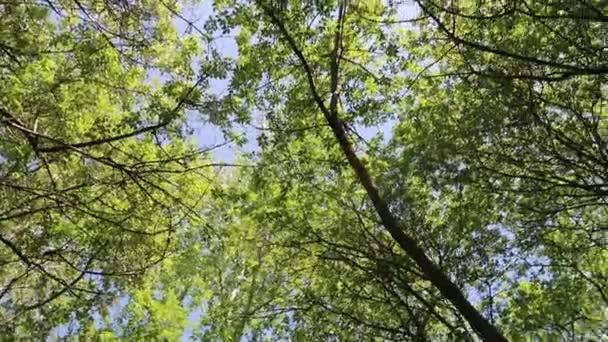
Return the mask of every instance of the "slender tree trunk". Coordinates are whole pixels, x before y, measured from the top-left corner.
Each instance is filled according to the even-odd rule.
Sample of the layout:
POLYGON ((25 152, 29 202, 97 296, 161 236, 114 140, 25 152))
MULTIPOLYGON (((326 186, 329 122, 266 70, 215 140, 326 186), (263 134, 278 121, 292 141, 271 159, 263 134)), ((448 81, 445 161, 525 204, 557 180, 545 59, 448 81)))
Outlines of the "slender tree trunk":
POLYGON ((387 203, 381 196, 370 174, 356 154, 346 132, 345 127, 337 114, 338 92, 340 50, 342 22, 345 13, 343 3, 338 12, 338 26, 332 53, 333 59, 330 66, 330 80, 331 100, 328 108, 317 90, 312 70, 305 56, 273 9, 266 6, 259 1, 257 2, 278 29, 300 62, 306 75, 311 93, 317 105, 323 114, 350 166, 354 171, 359 181, 365 190, 384 226, 392 237, 407 254, 420 268, 429 281, 438 289, 442 296, 451 302, 484 341, 501 342, 507 340, 496 327, 487 320, 467 299, 460 289, 425 253, 415 239, 404 233, 399 222, 391 212, 387 203))

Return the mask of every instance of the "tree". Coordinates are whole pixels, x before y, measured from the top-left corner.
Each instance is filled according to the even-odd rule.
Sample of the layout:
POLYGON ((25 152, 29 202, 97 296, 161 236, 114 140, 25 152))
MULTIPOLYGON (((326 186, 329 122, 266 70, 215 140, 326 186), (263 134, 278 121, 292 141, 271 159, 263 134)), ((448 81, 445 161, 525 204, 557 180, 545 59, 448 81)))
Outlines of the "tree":
POLYGON ((568 340, 601 338, 606 303, 606 238, 604 226, 605 206, 603 195, 605 152, 606 51, 599 37, 606 26, 601 13, 602 4, 590 2, 530 2, 518 1, 504 5, 477 6, 464 2, 452 7, 440 2, 419 2, 422 10, 438 28, 433 35, 415 37, 427 43, 426 50, 418 50, 417 60, 434 59, 436 68, 423 70, 408 102, 409 116, 415 119, 397 129, 397 136, 407 137, 400 143, 412 146, 421 172, 443 175, 433 180, 442 183, 449 179, 482 188, 485 193, 494 194, 502 215, 503 233, 510 235, 508 263, 515 277, 498 283, 505 308, 501 314, 507 327, 518 334, 552 334, 568 340))
MULTIPOLYGON (((599 2, 525 1, 496 2, 462 1, 416 1, 411 5, 345 1, 253 1, 215 1, 213 14, 202 27, 191 27, 203 41, 217 34, 234 36, 239 55, 229 63, 213 50, 203 62, 203 71, 228 83, 224 94, 193 96, 185 85, 171 103, 198 109, 202 117, 236 137, 242 125, 258 131, 256 151, 238 156, 245 166, 216 178, 211 170, 201 176, 184 167, 177 177, 191 185, 167 198, 189 204, 198 219, 179 226, 171 236, 175 253, 151 267, 139 283, 116 287, 114 304, 97 302, 72 320, 80 325, 69 335, 115 339, 162 338, 172 340, 189 336, 206 340, 502 340, 539 339, 584 340, 605 338, 607 265, 605 221, 606 87, 605 6, 599 2), (210 191, 201 205, 195 199, 208 184, 210 191), (370 130, 381 131, 368 139, 370 130), (388 125, 393 131, 383 136, 388 125)), ((106 140, 137 141, 120 133, 87 147, 72 142, 70 147, 102 150, 106 140)), ((151 202, 149 216, 133 225, 157 222, 167 215, 151 202)), ((179 122, 177 117, 161 127, 143 126, 148 137, 179 122)), ((193 25, 173 6, 173 17, 193 25)), ((180 136, 168 134, 165 139, 180 146, 180 136)), ((205 86, 191 74, 188 85, 205 86)), ((146 182, 140 190, 158 189, 146 182)), ((166 68, 180 76, 180 67, 166 68)))
MULTIPOLYGON (((263 36, 257 36, 255 47, 264 46, 266 55, 271 44, 268 40, 273 40, 283 46, 278 48, 284 56, 294 55, 298 76, 289 75, 296 78, 296 87, 300 90, 303 86, 308 94, 306 102, 313 102, 313 107, 308 109, 320 114, 331 129, 338 146, 366 192, 370 202, 387 232, 419 269, 424 279, 429 281, 456 309, 477 332, 486 340, 504 340, 501 334, 467 299, 462 291, 426 253, 420 246, 418 240, 404 230, 396 216, 391 211, 388 203, 380 194, 373 178, 362 161, 357 155, 348 135, 348 124, 353 120, 373 113, 353 111, 347 94, 343 100, 340 94, 347 93, 344 85, 351 83, 348 72, 344 72, 340 67, 343 60, 352 62, 356 66, 361 65, 357 59, 358 55, 365 54, 365 49, 377 35, 383 41, 382 31, 374 30, 374 26, 368 31, 349 20, 351 9, 356 15, 362 13, 375 15, 379 8, 372 6, 367 7, 341 2, 334 4, 317 4, 320 11, 311 10, 310 5, 294 4, 283 6, 278 10, 265 2, 255 2, 261 13, 250 9, 240 12, 236 17, 245 23, 253 21, 257 25, 244 31, 250 36, 253 32, 263 32, 263 36), (321 59, 309 60, 310 51, 315 51, 321 59), (357 52, 349 55, 351 49, 357 52), (342 119, 343 112, 347 118, 342 119)), ((248 93, 248 106, 255 106, 259 103, 252 96, 252 91, 242 90, 243 86, 236 84, 235 92, 248 93)), ((251 40, 246 40, 241 37, 239 41, 245 50, 245 61, 253 60, 246 55, 251 40)), ((274 75, 264 73, 270 68, 262 68, 262 78, 274 79, 274 75)), ((268 100, 276 106, 282 102, 274 97, 268 100)), ((274 63, 281 62, 283 56, 275 55, 274 63)), ((287 107, 290 114, 302 109, 287 107)), ((356 88, 349 88, 347 92, 356 93, 356 88)), ((243 24, 244 28, 252 25, 243 24)), ((243 68, 247 73, 251 70, 243 68)))
POLYGON ((1 213, 0 252, 1 263, 0 316, 3 335, 32 337, 43 334, 63 320, 86 315, 92 303, 110 301, 113 293, 137 280, 142 272, 173 252, 181 230, 196 223, 200 215, 198 207, 208 183, 204 179, 202 151, 186 140, 184 132, 184 111, 190 101, 197 99, 206 83, 205 76, 192 69, 193 57, 201 52, 200 44, 190 36, 179 38, 171 20, 175 4, 169 5, 162 2, 132 3, 65 1, 39 3, 8 2, 0 6, 0 73, 3 86, 0 92, 1 213))

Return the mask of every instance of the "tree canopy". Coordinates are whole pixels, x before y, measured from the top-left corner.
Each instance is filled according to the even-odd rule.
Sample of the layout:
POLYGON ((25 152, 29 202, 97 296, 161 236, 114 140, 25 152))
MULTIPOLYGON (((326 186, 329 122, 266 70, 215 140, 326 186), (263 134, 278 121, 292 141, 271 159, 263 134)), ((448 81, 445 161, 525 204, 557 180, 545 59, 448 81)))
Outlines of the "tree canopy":
POLYGON ((525 0, 491 1, 220 0, 210 1, 10 0, 0 3, 0 301, 0 335, 9 339, 215 341, 513 341, 528 340, 601 341, 608 338, 608 3, 597 0, 525 0), (224 141, 213 141, 211 132, 221 132, 224 141))

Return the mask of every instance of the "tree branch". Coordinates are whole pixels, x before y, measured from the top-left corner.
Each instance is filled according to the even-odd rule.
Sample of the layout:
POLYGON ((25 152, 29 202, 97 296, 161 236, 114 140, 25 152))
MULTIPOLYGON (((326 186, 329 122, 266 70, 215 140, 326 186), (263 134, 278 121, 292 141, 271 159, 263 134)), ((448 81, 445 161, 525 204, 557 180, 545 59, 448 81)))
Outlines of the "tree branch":
MULTIPOLYGON (((332 100, 329 109, 325 104, 316 87, 312 70, 305 56, 283 23, 272 9, 257 0, 256 2, 277 28, 285 41, 299 60, 306 75, 313 98, 330 126, 338 143, 355 174, 366 191, 384 226, 393 238, 400 246, 416 263, 428 279, 440 292, 446 298, 453 304, 477 332, 484 341, 507 341, 493 324, 484 318, 466 298, 456 284, 449 279, 447 275, 442 272, 418 245, 417 241, 404 233, 397 219, 391 212, 387 203, 381 196, 369 172, 355 153, 352 145, 349 140, 343 124, 337 115, 337 107, 335 103, 337 99, 335 92, 337 88, 337 70, 335 61, 330 82, 332 86, 332 100)), ((335 45, 333 49, 339 49, 335 45)))

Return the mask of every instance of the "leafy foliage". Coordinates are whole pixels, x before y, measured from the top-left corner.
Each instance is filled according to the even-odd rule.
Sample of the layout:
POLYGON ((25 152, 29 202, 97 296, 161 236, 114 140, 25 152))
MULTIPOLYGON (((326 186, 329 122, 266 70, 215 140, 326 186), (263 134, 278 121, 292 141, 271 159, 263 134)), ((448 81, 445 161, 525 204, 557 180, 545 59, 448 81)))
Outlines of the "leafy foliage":
POLYGON ((185 102, 195 100, 202 84, 196 80, 190 63, 201 48, 192 38, 180 38, 170 24, 170 9, 161 3, 126 4, 127 10, 110 3, 68 1, 43 4, 11 2, 2 4, 0 21, 1 75, 3 86, 0 91, 2 130, 1 153, 1 208, 2 307, 0 314, 4 334, 30 337, 53 327, 70 314, 87 315, 91 303, 104 300, 106 291, 114 292, 136 280, 139 274, 175 250, 179 229, 196 224, 200 199, 205 193, 206 183, 196 169, 204 164, 194 146, 185 141, 182 131, 185 102), (169 77, 158 77, 163 72, 171 72, 169 77))
POLYGON ((0 316, 7 336, 40 337, 55 333, 71 338, 115 340, 370 340, 605 340, 608 300, 608 256, 606 245, 607 86, 606 5, 599 1, 415 1, 411 4, 344 1, 217 1, 208 17, 202 25, 187 17, 186 3, 65 1, 41 4, 3 3, 0 22, 1 102, 2 203, 0 316), (233 170, 210 168, 216 164, 189 140, 187 114, 198 110, 199 120, 219 126, 228 138, 244 145, 243 136, 255 132, 256 150, 237 155, 233 170), (238 53, 230 58, 214 43, 215 37, 232 37, 238 53), (179 36, 184 24, 190 34, 179 36))

